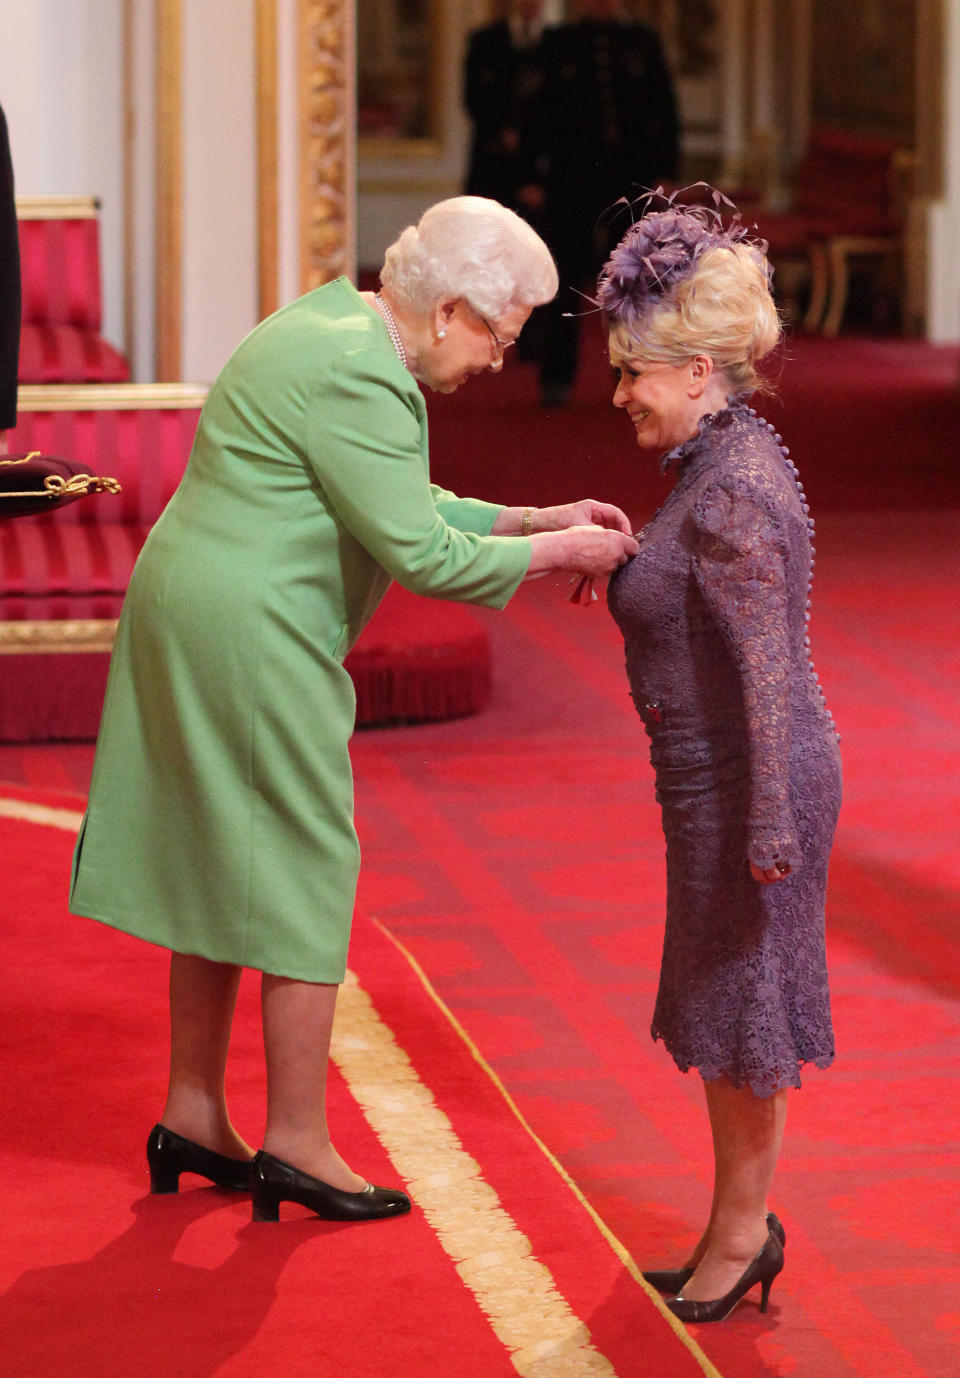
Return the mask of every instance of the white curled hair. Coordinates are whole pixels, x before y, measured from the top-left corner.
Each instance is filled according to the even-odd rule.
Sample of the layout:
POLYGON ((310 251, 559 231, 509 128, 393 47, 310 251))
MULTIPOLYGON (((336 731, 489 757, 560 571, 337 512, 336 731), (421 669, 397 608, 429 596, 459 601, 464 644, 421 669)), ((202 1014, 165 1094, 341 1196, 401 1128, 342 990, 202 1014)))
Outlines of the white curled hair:
POLYGON ((416 226, 408 226, 387 250, 380 280, 397 304, 421 315, 443 301, 465 298, 479 313, 497 321, 512 304, 532 307, 552 300, 558 289, 558 274, 549 249, 532 228, 515 213, 492 199, 461 195, 435 204, 425 212, 416 226))

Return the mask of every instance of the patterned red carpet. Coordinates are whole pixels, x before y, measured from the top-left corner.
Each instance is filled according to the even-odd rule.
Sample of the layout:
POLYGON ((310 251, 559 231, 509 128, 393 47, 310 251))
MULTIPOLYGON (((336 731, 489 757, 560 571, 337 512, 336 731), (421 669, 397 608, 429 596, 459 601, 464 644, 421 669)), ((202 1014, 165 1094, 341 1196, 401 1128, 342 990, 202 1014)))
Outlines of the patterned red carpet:
MULTIPOLYGON (((16 958, 3 1083, 4 1237, 1 1314, 11 1374, 360 1375, 620 1374, 620 1378, 681 1378, 702 1372, 730 1378, 946 1378, 960 1369, 960 1133, 956 1089, 960 1060, 960 699, 960 569, 956 510, 926 510, 912 495, 958 504, 953 461, 958 424, 945 355, 875 342, 870 360, 847 345, 848 412, 842 411, 834 350, 816 403, 824 444, 783 383, 784 431, 820 504, 813 654, 843 736, 846 790, 828 905, 838 1060, 794 1096, 774 1201, 787 1229, 786 1265, 763 1318, 751 1297, 724 1325, 699 1327, 689 1350, 633 1278, 631 1267, 681 1262, 709 1202, 708 1136, 697 1077, 682 1077, 648 1036, 663 916, 662 848, 643 734, 627 696, 616 632, 603 607, 569 607, 563 586, 540 580, 488 621, 494 652, 494 700, 479 717, 433 726, 360 732, 354 742, 358 815, 365 858, 352 963, 365 993, 495 1196, 485 1256, 511 1254, 508 1216, 550 1278, 478 1282, 476 1232, 464 1252, 456 1203, 430 1198, 410 1221, 343 1231, 290 1217, 262 1246, 242 1207, 202 1188, 174 1202, 145 1199, 140 1147, 159 1093, 163 1053, 163 958, 62 911, 69 833, 37 823, 4 822, 4 915, 16 958), (409 951, 575 1190, 538 1147, 387 936, 409 951), (539 1335, 507 1313, 544 1287, 539 1335), (849 500, 838 468, 847 453, 862 500, 849 500), (882 463, 855 446, 868 420, 882 463), (532 1342, 574 1347, 551 1358, 532 1342)), ((443 1143, 426 1166, 404 1135, 426 1111, 390 1114, 350 1060, 370 1013, 350 994, 343 1046, 334 1110, 350 1155, 385 1182, 414 1172, 446 1188, 461 1170, 443 1143)), ((90 748, 0 748, 0 798, 44 798, 76 809, 89 772, 90 748)), ((477 467, 509 481, 504 455, 525 374, 504 380, 505 412, 448 408, 433 434, 471 438, 477 467)), ((235 1100, 243 1128, 256 1135, 261 1092, 251 985, 238 1030, 235 1100)), ((571 446, 539 452, 541 486, 551 476, 571 498, 583 488, 572 452, 589 406, 566 414, 571 446)), ((656 501, 656 481, 617 427, 620 484, 636 473, 635 512, 656 501)), ((559 430, 526 406, 529 437, 559 430)), ((608 493, 591 464, 587 486, 608 493)), ((484 477, 474 490, 503 493, 484 477)))
MULTIPOLYGON (((681 1077, 648 1036, 662 925, 662 849, 643 743, 619 674, 619 647, 602 610, 569 609, 533 588, 494 627, 499 675, 494 709, 470 728, 425 729, 407 739, 361 736, 356 751, 367 865, 363 898, 434 976, 439 990, 485 1051, 527 1115, 634 1257, 651 1266, 682 1260, 709 1208, 708 1138, 697 1079, 681 1077)), ((946 1378, 958 1365, 960 1261, 956 1241, 960 1127, 954 1103, 960 1029, 960 868, 955 847, 960 801, 955 639, 960 628, 960 573, 953 514, 903 522, 887 516, 823 520, 813 648, 844 737, 846 800, 832 873, 830 945, 839 1054, 833 1070, 809 1074, 794 1101, 774 1203, 788 1225, 787 1265, 765 1319, 745 1304, 727 1324, 701 1328, 696 1338, 725 1378, 802 1374, 946 1378)))
MULTIPOLYGON (((404 952, 378 924, 359 922, 350 977, 340 997, 330 1100, 339 1140, 374 1181, 406 1183, 417 1205, 410 1217, 363 1227, 322 1223, 297 1206, 284 1206, 279 1225, 252 1225, 249 1200, 185 1177, 179 1196, 147 1195, 143 1144, 163 1084, 165 953, 65 914, 64 885, 81 796, 4 784, 0 786, 0 845, 9 860, 3 908, 7 941, 19 956, 9 975, 0 1099, 3 1202, 0 1212, 0 1324, 5 1342, 0 1371, 23 1378, 141 1378, 345 1374, 376 1378, 389 1373, 493 1378, 515 1372, 546 1378, 631 1374, 642 1359, 670 1378, 694 1378, 712 1371, 705 1356, 641 1284, 625 1251, 514 1110, 503 1088, 404 952)), ((256 982, 250 976, 241 993, 232 1052, 231 1101, 236 1122, 255 1143, 262 1130, 264 1087, 259 1044, 256 982)), ((41 758, 25 753, 26 773, 41 758)))

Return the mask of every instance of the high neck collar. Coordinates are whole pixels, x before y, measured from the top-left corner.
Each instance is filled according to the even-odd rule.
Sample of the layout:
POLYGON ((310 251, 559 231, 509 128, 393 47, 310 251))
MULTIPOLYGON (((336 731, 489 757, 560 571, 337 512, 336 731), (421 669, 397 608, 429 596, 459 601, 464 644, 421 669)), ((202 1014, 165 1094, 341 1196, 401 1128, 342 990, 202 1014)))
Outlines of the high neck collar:
POLYGON ((692 457, 708 434, 732 424, 747 411, 748 394, 728 397, 726 405, 714 411, 706 413, 699 418, 695 432, 686 440, 661 456, 659 461, 661 472, 666 475, 672 468, 679 472, 692 457))

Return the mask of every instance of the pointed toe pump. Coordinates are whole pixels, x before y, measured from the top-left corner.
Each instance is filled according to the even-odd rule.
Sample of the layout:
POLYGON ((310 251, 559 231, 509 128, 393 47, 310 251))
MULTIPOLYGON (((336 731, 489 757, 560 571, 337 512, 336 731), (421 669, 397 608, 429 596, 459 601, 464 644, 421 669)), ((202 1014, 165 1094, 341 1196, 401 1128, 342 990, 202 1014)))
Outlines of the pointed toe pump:
POLYGON ((706 1301, 689 1300, 680 1295, 666 1302, 667 1307, 683 1322, 697 1324, 723 1320, 732 1312, 746 1294, 757 1284, 761 1284, 760 1313, 766 1313, 772 1283, 782 1270, 784 1263, 783 1247, 778 1237, 771 1231, 764 1246, 751 1262, 737 1283, 723 1297, 706 1301))
POLYGON ((325 1220, 353 1222, 387 1218, 407 1213, 411 1208, 410 1199, 403 1191, 369 1185, 358 1192, 341 1191, 262 1150, 253 1159, 253 1218, 255 1222, 278 1221, 280 1202, 289 1201, 300 1204, 325 1220))
POLYGON ((238 1160, 212 1151, 158 1124, 151 1130, 147 1144, 147 1156, 152 1194, 170 1194, 178 1192, 180 1173, 188 1172, 203 1176, 220 1187, 238 1191, 249 1190, 252 1184, 252 1160, 238 1160))
MULTIPOLYGON (((643 1279, 659 1293, 674 1295, 680 1292, 692 1276, 695 1269, 691 1265, 683 1268, 660 1270, 650 1270, 642 1273, 643 1279)), ((786 1240, 784 1227, 777 1216, 771 1212, 766 1216, 767 1229, 777 1237, 782 1248, 785 1244, 786 1240)))
POLYGON ((681 1268, 660 1270, 649 1270, 642 1273, 643 1279, 659 1293, 674 1295, 679 1293, 692 1276, 695 1269, 691 1266, 681 1268))

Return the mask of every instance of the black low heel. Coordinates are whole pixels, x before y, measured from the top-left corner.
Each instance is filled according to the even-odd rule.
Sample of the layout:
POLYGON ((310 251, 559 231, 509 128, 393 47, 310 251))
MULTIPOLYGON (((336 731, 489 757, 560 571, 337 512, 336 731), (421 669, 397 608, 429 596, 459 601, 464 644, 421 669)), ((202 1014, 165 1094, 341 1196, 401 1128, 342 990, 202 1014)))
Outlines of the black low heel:
MULTIPOLYGON (((680 1292, 692 1276, 695 1268, 691 1266, 675 1269, 643 1271, 642 1276, 647 1283, 660 1293, 674 1295, 680 1292)), ((767 1228, 779 1241, 782 1248, 785 1244, 785 1230, 777 1216, 771 1212, 766 1217, 767 1228)))
POLYGON ((280 1198, 274 1196, 266 1190, 254 1188, 252 1202, 252 1222, 278 1222, 280 1198))
POLYGON ((151 1194, 176 1194, 179 1189, 179 1170, 169 1163, 153 1163, 148 1160, 151 1194))
POLYGON ((235 1191, 249 1190, 252 1182, 252 1160, 238 1160, 212 1151, 157 1124, 150 1132, 146 1147, 151 1194, 176 1194, 179 1189, 179 1179, 182 1172, 190 1172, 207 1178, 218 1186, 235 1191))
POLYGON ((754 1258, 736 1284, 723 1297, 706 1301, 689 1300, 679 1296, 667 1301, 666 1305, 674 1315, 684 1322, 698 1324, 723 1320, 732 1312, 748 1291, 757 1284, 761 1284, 761 1296, 760 1311, 766 1313, 771 1288, 774 1280, 783 1269, 784 1263, 783 1247, 778 1236, 771 1231, 762 1249, 754 1258))
POLYGON ((252 1216, 253 1222, 275 1222, 279 1220, 279 1206, 284 1200, 300 1204, 326 1220, 356 1222, 386 1218, 407 1213, 411 1208, 410 1198, 402 1191, 369 1185, 359 1192, 342 1191, 261 1150, 253 1158, 252 1216))

